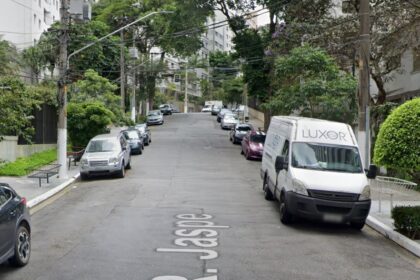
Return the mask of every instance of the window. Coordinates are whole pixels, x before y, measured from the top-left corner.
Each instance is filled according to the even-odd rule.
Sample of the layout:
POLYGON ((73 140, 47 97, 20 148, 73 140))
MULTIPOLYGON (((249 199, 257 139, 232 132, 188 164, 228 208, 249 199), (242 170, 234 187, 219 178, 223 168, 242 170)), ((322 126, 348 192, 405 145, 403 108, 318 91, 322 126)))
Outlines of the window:
POLYGON ((8 200, 12 198, 12 194, 9 190, 5 189, 0 189, 0 206, 1 206, 7 202, 8 200))
POLYGON ((38 20, 38 26, 40 30, 41 28, 41 19, 38 20))
POLYGON ((281 155, 287 160, 289 152, 289 140, 285 140, 285 141, 282 151, 281 155))
POLYGON ((419 47, 413 49, 413 72, 420 72, 420 46, 417 46, 419 47))
POLYGON ((36 24, 36 21, 37 17, 35 13, 33 16, 33 23, 36 24))

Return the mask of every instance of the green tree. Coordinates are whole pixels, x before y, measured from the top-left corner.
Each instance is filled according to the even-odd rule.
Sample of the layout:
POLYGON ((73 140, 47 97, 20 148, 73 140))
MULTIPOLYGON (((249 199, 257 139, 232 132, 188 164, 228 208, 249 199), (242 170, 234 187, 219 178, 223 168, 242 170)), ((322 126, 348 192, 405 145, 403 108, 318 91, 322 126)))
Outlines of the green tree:
POLYGON ((233 78, 227 80, 223 82, 222 87, 226 95, 225 99, 226 103, 234 103, 238 104, 242 103, 243 91, 243 86, 244 86, 242 78, 233 78))
POLYGON ((67 107, 68 115, 68 132, 71 144, 76 147, 85 147, 91 138, 99 134, 105 133, 108 125, 110 125, 115 117, 111 111, 106 108, 101 102, 92 102, 76 103, 70 102, 67 107))
POLYGON ((35 106, 39 105, 39 101, 32 97, 24 84, 20 79, 12 77, 0 77, 0 135, 8 135, 19 136, 30 142, 30 138, 34 131, 31 125, 32 113, 35 106))
POLYGON ((19 67, 18 61, 17 58, 18 56, 16 48, 9 42, 4 40, 0 40, 0 76, 4 76, 16 74, 19 67))
POLYGON ((299 115, 343 122, 351 124, 355 120, 357 106, 355 100, 355 93, 357 85, 355 79, 348 74, 340 71, 333 58, 331 57, 323 50, 306 45, 292 50, 290 54, 279 57, 275 63, 275 67, 276 93, 264 106, 273 112, 281 114, 287 114, 298 113, 299 115))
POLYGON ((399 175, 407 175, 418 182, 420 178, 420 151, 419 147, 420 131, 420 98, 415 99, 407 102, 397 108, 392 112, 381 126, 379 131, 374 150, 374 162, 380 165, 399 171, 399 175))
POLYGON ((113 84, 107 79, 101 76, 95 71, 89 68, 84 74, 83 79, 77 81, 72 87, 69 98, 70 102, 78 103, 89 102, 96 102, 101 103, 108 109, 113 112, 115 118, 112 120, 117 123, 124 121, 124 117, 121 111, 120 106, 120 97, 115 94, 116 89, 117 91, 117 86, 113 84))
POLYGON ((28 66, 31 72, 31 83, 33 83, 38 84, 40 75, 42 70, 46 67, 47 63, 46 56, 45 58, 44 53, 38 44, 37 46, 32 46, 26 49, 22 52, 22 56, 23 60, 25 66, 28 66))

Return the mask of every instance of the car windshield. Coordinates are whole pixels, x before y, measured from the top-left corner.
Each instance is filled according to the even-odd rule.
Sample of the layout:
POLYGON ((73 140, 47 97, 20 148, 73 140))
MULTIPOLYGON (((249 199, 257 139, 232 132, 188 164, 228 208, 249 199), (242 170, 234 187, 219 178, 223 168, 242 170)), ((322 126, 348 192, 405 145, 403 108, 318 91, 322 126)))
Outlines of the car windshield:
POLYGON ((136 129, 140 131, 142 133, 146 132, 145 131, 145 126, 136 126, 136 129))
POLYGON ((239 118, 235 115, 227 114, 225 114, 224 119, 227 120, 235 120, 239 118))
POLYGON ((249 126, 238 126, 237 129, 239 131, 250 131, 251 129, 251 127, 249 126))
POLYGON ((251 142, 258 143, 264 143, 266 138, 266 135, 251 135, 250 140, 251 142))
POLYGON ((149 112, 148 116, 156 116, 160 115, 160 112, 156 111, 152 111, 150 112, 149 112))
POLYGON ((127 138, 131 140, 138 139, 139 139, 139 135, 138 135, 137 131, 133 130, 129 131, 125 131, 124 133, 127 138))
POLYGON ((292 151, 292 166, 298 168, 331 171, 355 173, 361 173, 362 171, 360 156, 356 147, 324 145, 311 143, 302 143, 298 142, 293 144, 292 151))
POLYGON ((167 105, 160 105, 159 108, 166 108, 170 106, 167 105))
POLYGON ((89 144, 86 150, 87 153, 107 152, 110 152, 116 150, 117 145, 116 144, 113 140, 92 140, 89 144))

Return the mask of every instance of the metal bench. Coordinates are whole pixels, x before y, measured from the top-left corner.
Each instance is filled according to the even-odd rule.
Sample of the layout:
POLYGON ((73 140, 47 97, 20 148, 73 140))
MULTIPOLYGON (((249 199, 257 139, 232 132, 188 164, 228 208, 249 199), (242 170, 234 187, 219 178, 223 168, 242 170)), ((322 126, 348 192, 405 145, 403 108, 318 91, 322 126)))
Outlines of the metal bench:
POLYGON ((49 182, 49 178, 53 176, 58 174, 58 171, 61 165, 59 164, 52 164, 48 165, 38 169, 27 170, 30 175, 28 175, 28 178, 38 178, 39 180, 39 187, 41 187, 41 179, 46 179, 48 184, 49 182))
POLYGON ((72 160, 74 164, 76 167, 78 160, 79 162, 86 148, 78 147, 73 148, 78 150, 76 151, 71 151, 67 152, 68 165, 68 169, 70 169, 71 164, 72 160))

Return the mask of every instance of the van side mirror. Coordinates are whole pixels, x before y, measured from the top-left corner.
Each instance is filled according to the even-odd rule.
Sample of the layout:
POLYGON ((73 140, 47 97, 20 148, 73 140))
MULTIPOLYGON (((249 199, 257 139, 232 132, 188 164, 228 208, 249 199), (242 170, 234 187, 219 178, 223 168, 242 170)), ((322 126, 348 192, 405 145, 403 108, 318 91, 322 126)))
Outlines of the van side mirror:
POLYGON ((377 166, 372 164, 370 166, 369 164, 369 169, 367 171, 366 175, 368 179, 375 179, 377 175, 377 166))
POLYGON ((285 160, 283 156, 277 156, 275 163, 275 167, 276 173, 278 173, 282 170, 286 168, 284 167, 285 163, 285 160))

